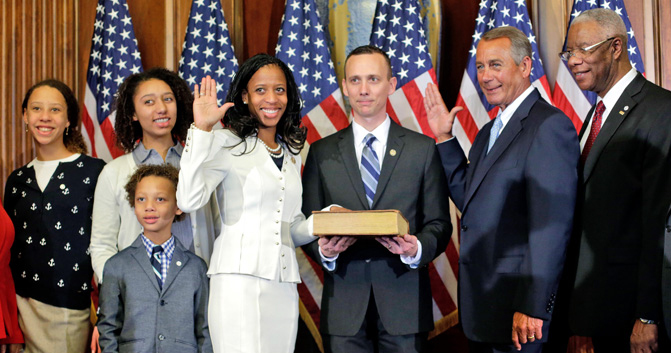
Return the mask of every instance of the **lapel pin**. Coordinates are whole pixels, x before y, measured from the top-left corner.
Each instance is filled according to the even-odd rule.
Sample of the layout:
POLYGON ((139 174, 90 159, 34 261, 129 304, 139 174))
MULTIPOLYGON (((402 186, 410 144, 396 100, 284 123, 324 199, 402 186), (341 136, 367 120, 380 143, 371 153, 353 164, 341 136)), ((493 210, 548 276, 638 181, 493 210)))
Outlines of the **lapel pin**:
POLYGON ((624 109, 624 111, 627 111, 629 108, 629 106, 625 106, 624 109))
POLYGON ((619 111, 620 116, 621 115, 624 115, 626 113, 623 111, 619 111))
POLYGON ((177 266, 181 266, 182 264, 182 262, 181 261, 177 261, 176 264, 177 266))
POLYGON ((397 153, 395 149, 391 149, 389 153, 391 156, 395 156, 397 153))

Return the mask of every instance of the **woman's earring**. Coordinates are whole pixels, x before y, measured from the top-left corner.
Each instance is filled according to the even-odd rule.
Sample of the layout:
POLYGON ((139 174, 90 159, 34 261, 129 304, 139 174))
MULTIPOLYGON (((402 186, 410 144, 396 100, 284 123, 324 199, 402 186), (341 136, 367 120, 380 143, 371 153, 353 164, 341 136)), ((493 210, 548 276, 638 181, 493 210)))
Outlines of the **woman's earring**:
POLYGON ((248 104, 247 101, 243 101, 243 104, 247 105, 248 104))
POLYGON ((28 132, 28 126, 26 122, 25 127, 25 132, 28 132))
POLYGON ((68 135, 69 130, 69 126, 67 127, 66 128, 65 135, 68 135))

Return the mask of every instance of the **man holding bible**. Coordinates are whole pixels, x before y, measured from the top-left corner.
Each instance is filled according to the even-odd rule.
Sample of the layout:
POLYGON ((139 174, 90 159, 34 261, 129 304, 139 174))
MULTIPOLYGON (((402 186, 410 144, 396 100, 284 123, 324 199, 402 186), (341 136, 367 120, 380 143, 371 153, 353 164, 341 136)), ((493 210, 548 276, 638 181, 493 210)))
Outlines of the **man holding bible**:
POLYGON ((409 234, 397 237, 363 238, 336 236, 321 239, 303 247, 306 253, 322 265, 325 271, 321 311, 321 328, 326 352, 422 352, 425 346, 428 332, 433 329, 432 298, 427 264, 446 249, 452 230, 450 222, 446 181, 433 139, 404 128, 392 121, 386 113, 387 97, 395 91, 396 85, 388 56, 376 46, 363 46, 353 50, 346 59, 343 90, 351 105, 353 121, 350 126, 311 145, 303 173, 303 212, 308 215, 331 205, 338 205, 351 210, 370 210, 397 209, 409 220, 409 234))
POLYGON ((450 196, 462 213, 459 270, 459 313, 464 332, 469 340, 470 352, 541 352, 548 330, 571 231, 577 190, 577 171, 580 151, 576 132, 570 120, 559 110, 547 103, 530 83, 532 48, 527 38, 518 28, 500 27, 485 33, 477 46, 476 63, 478 82, 489 103, 499 107, 498 117, 483 126, 473 142, 468 159, 451 133, 455 115, 461 108, 448 111, 436 87, 429 84, 425 100, 429 124, 438 141, 438 149, 448 180, 450 196))

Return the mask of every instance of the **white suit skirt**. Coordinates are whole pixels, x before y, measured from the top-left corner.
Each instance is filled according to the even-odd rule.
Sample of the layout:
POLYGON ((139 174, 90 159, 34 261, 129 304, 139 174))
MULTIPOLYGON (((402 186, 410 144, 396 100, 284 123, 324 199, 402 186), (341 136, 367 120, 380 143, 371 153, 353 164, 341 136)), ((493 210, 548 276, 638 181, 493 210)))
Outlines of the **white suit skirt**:
POLYGON ((284 283, 241 274, 218 274, 210 276, 210 293, 208 315, 210 335, 215 353, 293 353, 296 339, 298 323, 298 295, 295 283, 284 283))

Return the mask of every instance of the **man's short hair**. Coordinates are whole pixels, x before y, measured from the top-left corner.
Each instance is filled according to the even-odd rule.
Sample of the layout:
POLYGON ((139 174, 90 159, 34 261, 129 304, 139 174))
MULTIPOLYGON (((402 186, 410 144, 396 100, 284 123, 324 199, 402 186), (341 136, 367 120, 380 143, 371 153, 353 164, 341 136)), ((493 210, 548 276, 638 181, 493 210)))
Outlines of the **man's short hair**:
POLYGON ((485 33, 481 39, 483 41, 488 41, 503 38, 508 38, 511 42, 511 55, 516 65, 519 65, 526 56, 532 58, 532 47, 526 35, 520 30, 514 27, 508 26, 504 26, 495 28, 485 33))
POLYGON ((600 8, 596 8, 590 10, 584 11, 573 20, 572 24, 575 24, 589 22, 596 22, 602 30, 605 35, 603 39, 613 37, 617 37, 621 39, 624 47, 627 47, 627 39, 628 41, 626 26, 620 15, 610 9, 600 8))
POLYGON ((349 53, 346 58, 345 63, 345 77, 347 77, 346 72, 346 66, 347 62, 351 57, 356 55, 373 54, 379 54, 383 56, 387 64, 388 68, 388 78, 392 78, 392 73, 391 62, 389 56, 381 49, 375 46, 371 45, 364 45, 356 48, 349 53))
MULTIPOLYGON (((176 191, 178 182, 179 170, 175 167, 169 164, 159 164, 157 165, 142 165, 130 176, 128 181, 124 188, 126 192, 126 198, 131 207, 135 207, 135 195, 137 186, 142 179, 151 176, 155 176, 164 178, 170 181, 176 191)), ((176 215, 173 222, 181 221, 185 216, 185 212, 179 215, 176 215)))

